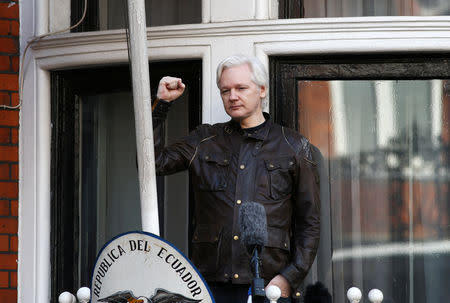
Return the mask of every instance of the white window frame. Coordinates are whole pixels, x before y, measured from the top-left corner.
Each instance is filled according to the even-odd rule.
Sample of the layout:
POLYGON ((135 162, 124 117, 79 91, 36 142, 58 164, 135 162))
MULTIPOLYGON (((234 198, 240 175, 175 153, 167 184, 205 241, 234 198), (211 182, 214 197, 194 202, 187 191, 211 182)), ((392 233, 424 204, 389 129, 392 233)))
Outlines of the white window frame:
MULTIPOLYGON (((205 124, 227 120, 215 82, 215 67, 226 56, 237 53, 257 55, 268 67, 269 56, 275 55, 336 54, 402 52, 450 52, 450 17, 373 17, 244 21, 158 27, 148 29, 149 60, 186 59, 192 57, 203 61, 202 116, 205 124)), ((128 61, 126 38, 123 30, 69 34, 48 38, 32 48, 25 62, 25 84, 20 116, 20 144, 19 229, 18 302, 32 302, 47 303, 50 299, 50 150, 51 138, 50 101, 50 71, 56 69, 68 69, 91 65, 124 63, 128 61)), ((25 42, 34 34, 42 34, 49 28, 48 7, 45 1, 24 0, 21 5, 21 51, 25 46, 25 42)))

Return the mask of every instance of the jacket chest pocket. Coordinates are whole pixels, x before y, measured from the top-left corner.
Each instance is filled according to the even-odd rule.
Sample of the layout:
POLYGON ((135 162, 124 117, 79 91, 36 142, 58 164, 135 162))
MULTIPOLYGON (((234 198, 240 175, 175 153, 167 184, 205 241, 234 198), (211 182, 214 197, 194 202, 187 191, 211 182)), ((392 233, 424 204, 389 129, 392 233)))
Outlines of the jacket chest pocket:
POLYGON ((271 198, 275 200, 281 199, 291 194, 293 187, 293 169, 295 166, 295 161, 293 157, 279 157, 281 158, 266 159, 265 164, 268 175, 270 194, 271 198))
POLYGON ((199 180, 198 184, 198 188, 203 191, 222 191, 226 189, 227 185, 227 181, 229 173, 229 169, 230 155, 223 153, 206 153, 199 155, 199 169, 198 176, 199 180))

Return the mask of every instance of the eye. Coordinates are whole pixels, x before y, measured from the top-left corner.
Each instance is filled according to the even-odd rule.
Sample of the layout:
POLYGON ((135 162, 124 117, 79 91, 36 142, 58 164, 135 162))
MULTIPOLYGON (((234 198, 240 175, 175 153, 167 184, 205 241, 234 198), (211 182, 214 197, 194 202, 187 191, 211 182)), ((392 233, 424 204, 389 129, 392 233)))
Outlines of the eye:
POLYGON ((239 90, 242 91, 247 89, 247 87, 239 87, 239 90))
POLYGON ((228 89, 223 89, 225 90, 221 90, 221 94, 224 95, 229 94, 230 90, 228 89))

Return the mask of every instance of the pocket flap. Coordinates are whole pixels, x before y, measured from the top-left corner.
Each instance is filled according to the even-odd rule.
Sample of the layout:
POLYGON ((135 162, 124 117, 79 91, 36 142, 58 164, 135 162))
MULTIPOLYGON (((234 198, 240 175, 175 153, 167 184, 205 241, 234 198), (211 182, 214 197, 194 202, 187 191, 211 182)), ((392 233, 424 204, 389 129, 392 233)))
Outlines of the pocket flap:
POLYGON ((293 166, 295 162, 294 158, 289 156, 290 157, 284 157, 269 159, 264 159, 266 167, 268 170, 283 169, 288 169, 293 166))
POLYGON ((195 243, 205 242, 212 243, 218 242, 221 231, 221 227, 212 225, 204 224, 199 224, 196 228, 193 235, 192 242, 195 243))
POLYGON ((272 247, 281 249, 289 251, 290 249, 290 240, 288 232, 284 230, 278 228, 272 227, 268 227, 268 241, 266 246, 268 247, 272 247))
POLYGON ((230 155, 225 153, 217 153, 211 152, 213 153, 204 153, 200 155, 200 158, 205 161, 207 162, 216 163, 219 165, 223 165, 224 166, 229 165, 230 159, 230 155))

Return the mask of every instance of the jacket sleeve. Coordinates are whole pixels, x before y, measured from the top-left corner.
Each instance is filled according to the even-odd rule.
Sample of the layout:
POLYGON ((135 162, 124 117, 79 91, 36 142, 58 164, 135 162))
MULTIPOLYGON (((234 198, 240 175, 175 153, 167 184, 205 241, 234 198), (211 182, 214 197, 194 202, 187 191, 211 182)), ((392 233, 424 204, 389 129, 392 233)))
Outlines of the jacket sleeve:
POLYGON ((320 238, 320 187, 319 176, 317 166, 312 157, 311 146, 305 138, 302 138, 301 148, 298 156, 297 173, 297 177, 293 203, 293 214, 292 237, 293 249, 291 262, 281 273, 289 282, 293 290, 293 297, 300 297, 299 287, 310 269, 316 255, 320 238))
POLYGON ((165 122, 171 103, 163 100, 156 99, 152 108, 154 142, 155 156, 155 166, 157 175, 166 175, 178 172, 189 168, 190 162, 194 159, 196 147, 201 140, 201 135, 203 127, 199 127, 187 136, 178 140, 174 143, 168 146, 164 146, 164 137, 163 139, 165 122))

